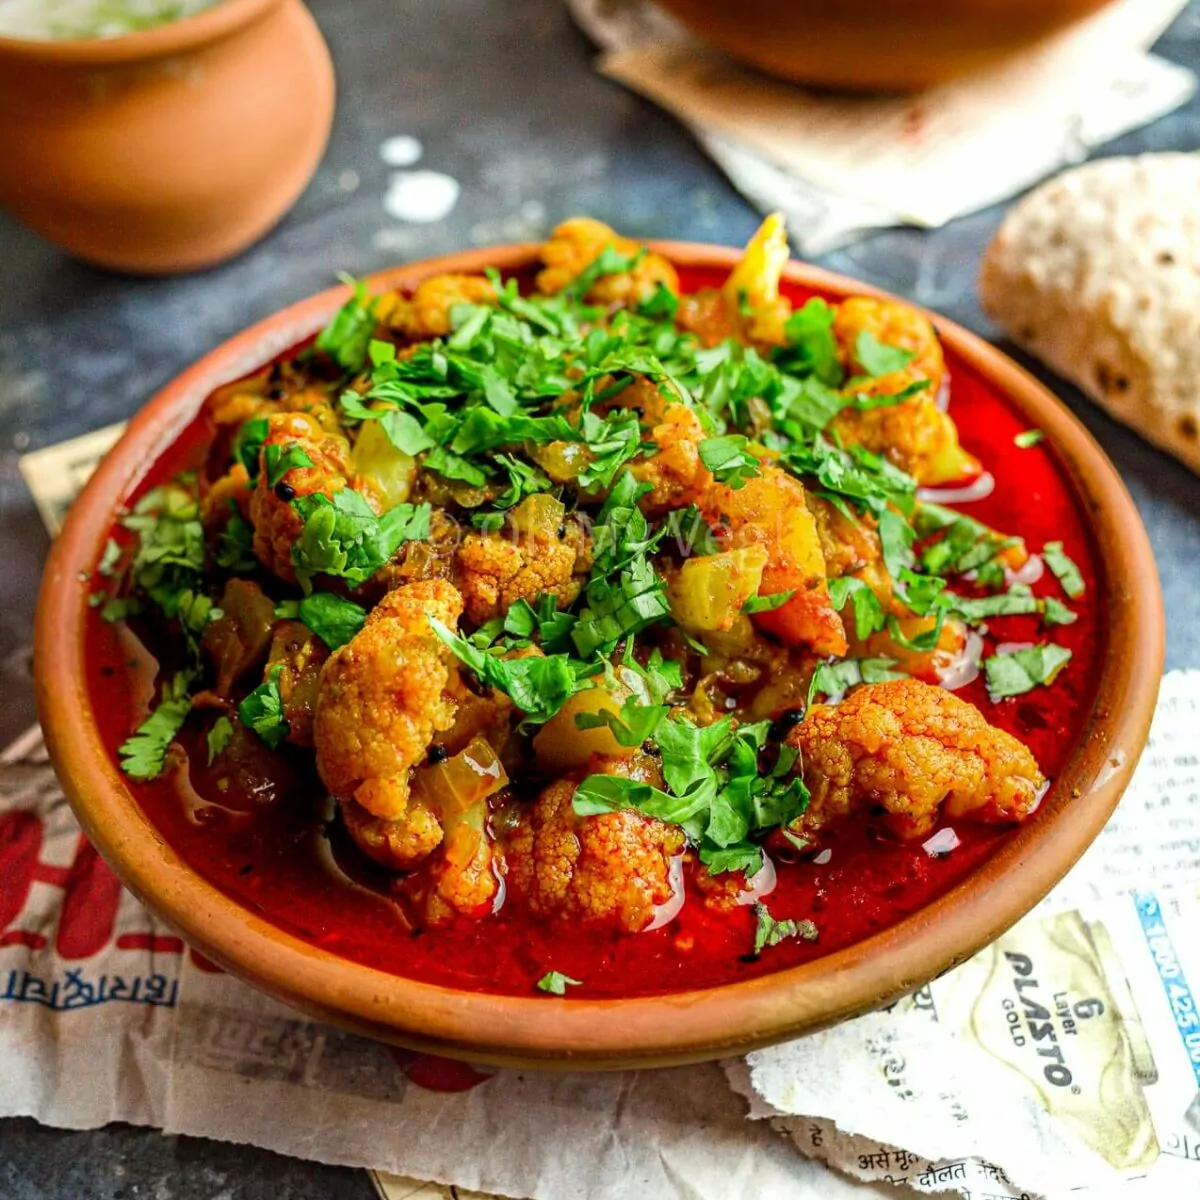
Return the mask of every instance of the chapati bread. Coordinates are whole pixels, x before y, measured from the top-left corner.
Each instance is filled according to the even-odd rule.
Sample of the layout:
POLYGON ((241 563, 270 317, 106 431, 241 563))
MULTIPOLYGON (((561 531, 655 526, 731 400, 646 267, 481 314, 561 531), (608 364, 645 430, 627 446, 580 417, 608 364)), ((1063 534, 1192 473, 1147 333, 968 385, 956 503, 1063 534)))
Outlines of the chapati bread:
POLYGON ((982 307, 1018 344, 1070 380, 1120 420, 1200 472, 1200 154, 1173 153, 1103 160, 1074 169, 1039 187, 1011 209, 985 253, 979 283, 982 307))

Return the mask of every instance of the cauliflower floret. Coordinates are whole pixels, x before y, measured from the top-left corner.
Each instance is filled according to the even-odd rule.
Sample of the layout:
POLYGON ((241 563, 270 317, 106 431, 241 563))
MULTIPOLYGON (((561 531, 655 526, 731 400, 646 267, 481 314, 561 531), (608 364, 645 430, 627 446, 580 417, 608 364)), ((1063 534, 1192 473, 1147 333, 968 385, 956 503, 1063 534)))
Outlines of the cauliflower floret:
MULTIPOLYGON (((537 287, 543 294, 555 294, 565 289, 610 246, 620 255, 628 258, 637 254, 642 248, 636 241, 618 236, 610 227, 592 218, 578 217, 561 223, 541 249, 541 258, 544 268, 537 276, 537 287)), ((587 291, 585 299, 597 304, 621 304, 634 305, 654 295, 660 283, 677 296, 681 288, 675 268, 661 255, 646 252, 629 272, 599 277, 587 291)))
POLYGON ((443 830, 435 814, 424 806, 409 802, 402 818, 387 820, 373 815, 365 808, 352 800, 342 800, 341 805, 342 816, 349 834, 361 851, 374 861, 390 870, 406 870, 428 857, 443 841, 443 830))
POLYGON ((763 596, 794 590, 792 598, 775 610, 753 614, 753 623, 791 645, 806 644, 820 654, 845 655, 847 646, 843 624, 831 601, 817 526, 808 508, 803 484, 779 468, 764 465, 759 474, 737 489, 718 483, 708 487, 700 501, 700 511, 723 547, 763 546, 769 552, 759 591, 763 596))
POLYGON ((456 589, 441 579, 407 584, 388 593, 368 617, 362 631, 331 655, 322 672, 314 720, 314 737, 319 775, 331 793, 339 799, 353 799, 372 815, 392 821, 405 817, 409 802, 411 769, 423 760, 435 733, 452 727, 457 709, 452 694, 450 653, 433 634, 428 621, 432 616, 454 630, 462 611, 462 600, 456 589))
POLYGON ((779 291, 780 278, 790 256, 785 220, 781 212, 768 215, 747 245, 742 259, 723 286, 723 295, 726 306, 742 326, 743 337, 748 341, 780 346, 788 344, 785 328, 793 306, 779 291), (748 309, 748 315, 743 315, 743 309, 748 309))
MULTIPOLYGON (((563 778, 545 790, 510 835, 506 848, 509 891, 538 916, 610 924, 625 932, 639 932, 653 921, 656 908, 672 898, 671 862, 685 847, 681 829, 630 810, 585 817, 575 815, 572 801, 577 782, 563 778)), ((609 770, 629 769, 618 763, 609 770)))
POLYGON ((1029 749, 1008 733, 991 726, 976 708, 946 691, 910 678, 861 687, 837 706, 814 706, 788 737, 788 743, 800 751, 804 779, 812 794, 810 806, 792 828, 802 836, 813 836, 826 825, 860 811, 883 810, 885 824, 900 838, 921 837, 934 828, 941 815, 1000 823, 1021 821, 1035 809, 1046 781, 1029 749))
POLYGON ((579 595, 591 565, 590 542, 578 520, 568 516, 562 503, 547 493, 528 496, 510 514, 505 529, 491 533, 467 533, 455 557, 454 579, 462 594, 467 618, 477 625, 505 612, 520 599, 533 603, 540 594, 554 595, 562 607, 568 605, 579 595))
POLYGON ((485 276, 448 273, 431 277, 418 284, 410 298, 395 293, 379 299, 376 316, 390 328, 411 339, 421 341, 448 335, 451 331, 450 311, 457 304, 493 304, 496 297, 495 288, 485 276))
POLYGON ((869 373, 856 358, 856 343, 861 333, 868 332, 882 343, 913 352, 915 357, 903 368, 878 377, 852 390, 858 395, 883 396, 895 394, 915 381, 927 380, 929 386, 913 398, 897 404, 864 410, 846 408, 835 418, 832 428, 846 444, 858 444, 885 456, 923 484, 932 485, 976 478, 982 470, 981 464, 961 447, 954 421, 938 407, 937 399, 946 375, 942 349, 932 324, 911 306, 870 297, 852 297, 839 306, 833 328, 847 369, 852 377, 869 373))
POLYGON ((314 417, 300 413, 277 413, 268 418, 269 432, 260 455, 258 480, 250 503, 250 518, 254 528, 253 552, 266 567, 286 582, 295 582, 296 577, 292 561, 292 547, 304 529, 304 521, 290 502, 296 497, 321 493, 329 497, 346 487, 350 471, 349 446, 343 436, 326 432, 314 417), (294 445, 306 453, 312 466, 289 468, 271 487, 266 464, 267 446, 276 446, 282 454, 294 445))
POLYGON ((651 490, 640 498, 639 507, 649 516, 660 516, 669 511, 696 502, 706 487, 712 484, 712 476, 700 459, 699 444, 706 436, 697 414, 682 402, 663 404, 661 414, 655 418, 649 434, 658 450, 650 457, 636 461, 629 467, 639 482, 650 485, 651 490))

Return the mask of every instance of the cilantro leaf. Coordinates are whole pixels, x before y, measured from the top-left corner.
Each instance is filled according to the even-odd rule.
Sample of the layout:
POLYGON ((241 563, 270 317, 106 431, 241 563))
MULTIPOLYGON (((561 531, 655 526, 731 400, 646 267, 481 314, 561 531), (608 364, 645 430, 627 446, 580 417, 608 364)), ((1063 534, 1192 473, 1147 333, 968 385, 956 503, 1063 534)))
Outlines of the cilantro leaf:
POLYGON ((363 627, 366 617, 366 610, 358 604, 330 592, 315 592, 304 597, 298 602, 296 616, 308 629, 322 639, 331 651, 350 641, 363 627))
POLYGON ((845 659, 832 664, 820 664, 811 678, 807 701, 810 707, 816 695, 823 695, 829 698, 839 697, 852 687, 867 683, 877 683, 889 680, 906 678, 904 673, 892 670, 897 660, 881 657, 877 658, 845 659))
POLYGON ((571 281, 566 290, 571 297, 583 299, 600 278, 631 272, 646 253, 644 247, 631 256, 621 255, 611 243, 604 246, 600 254, 571 281))
POLYGON ((105 577, 112 577, 115 573, 116 567, 122 555, 121 546, 110 536, 106 542, 99 562, 96 569, 99 574, 105 577))
POLYGON ((984 660, 983 664, 989 696, 994 700, 1025 694, 1040 685, 1050 685, 1072 656, 1070 650, 1054 644, 1042 644, 995 655, 984 660))
POLYGON ((1060 625, 1068 625, 1074 623, 1078 618, 1077 614, 1053 597, 1047 597, 1040 601, 1042 621, 1045 626, 1060 625))
POLYGON ((1019 448, 1024 449, 1035 446, 1044 440, 1045 435, 1042 430, 1035 428, 1024 431, 1016 435, 1013 440, 1015 445, 1019 448))
POLYGON ((313 577, 318 574, 344 578, 354 585, 363 583, 385 564, 404 541, 425 540, 429 535, 430 505, 398 504, 378 517, 360 493, 345 487, 330 497, 317 493, 296 498, 292 505, 305 521, 304 528, 292 548, 292 559, 298 579, 306 592, 311 591, 313 577))
POLYGON ((824 384, 836 387, 843 381, 843 371, 833 330, 835 311, 824 299, 812 297, 790 315, 785 326, 785 333, 791 352, 787 359, 788 365, 799 372, 810 372, 824 384))
POLYGON ((253 551, 253 526, 235 511, 230 517, 218 537, 213 554, 214 564, 234 573, 243 573, 254 569, 256 561, 253 551))
POLYGON ((856 337, 854 357, 870 379, 886 375, 905 368, 915 357, 915 352, 899 347, 883 343, 868 330, 863 328, 856 337))
POLYGON ((233 726, 227 716, 221 714, 211 727, 206 735, 207 755, 207 763, 211 766, 215 760, 226 748, 233 734, 233 726))
POLYGON ((294 441, 283 447, 273 442, 264 447, 263 454, 268 486, 273 489, 280 483, 287 472, 295 468, 313 467, 313 461, 301 445, 294 441))
POLYGON ((829 580, 829 592, 833 607, 840 612, 848 600, 852 601, 855 620, 855 637, 862 642, 874 633, 883 630, 885 623, 885 613, 876 595, 864 581, 853 575, 829 580))
POLYGON ((177 672, 164 688, 157 707, 131 737, 124 742, 119 749, 122 771, 133 779, 152 780, 164 770, 167 751, 191 710, 191 699, 189 692, 191 677, 190 672, 177 672))
POLYGON ((546 993, 559 996, 565 995, 567 986, 580 986, 582 981, 569 977, 560 972, 551 970, 536 982, 536 987, 546 993))
POLYGON ((1085 593, 1086 587, 1081 571, 1071 558, 1066 554, 1060 541, 1046 543, 1043 547, 1042 556, 1045 563, 1055 575, 1067 595, 1072 598, 1078 598, 1085 593))
POLYGON ((796 593, 796 589, 790 589, 785 591, 771 594, 753 596, 747 599, 743 605, 741 611, 746 614, 774 611, 790 601, 796 593))
POLYGON ((736 490, 744 486, 748 480, 761 474, 761 465, 757 457, 748 451, 749 439, 737 434, 706 438, 699 443, 698 452, 703 465, 710 471, 717 482, 726 484, 736 490))
POLYGON ((797 921, 790 919, 776 920, 761 902, 755 906, 756 925, 754 944, 754 955, 760 954, 764 948, 772 947, 789 938, 801 938, 807 941, 815 941, 818 936, 818 929, 810 919, 797 921))
POLYGON ((626 747, 640 747, 653 736, 670 710, 666 705, 645 705, 639 696, 630 696, 623 702, 619 714, 605 709, 594 713, 581 712, 575 715, 575 726, 581 730, 608 727, 619 744, 626 747))
POLYGON ((255 480, 259 472, 261 451, 269 433, 269 423, 265 417, 255 417, 244 422, 239 428, 232 445, 232 456, 243 464, 251 481, 255 480))
POLYGON ((273 750, 289 736, 289 726, 284 713, 284 703, 277 683, 283 668, 281 663, 269 668, 265 680, 244 698, 238 706, 238 715, 243 725, 251 729, 273 750))
POLYGON ((365 282, 348 279, 344 281, 353 284, 353 295, 335 314, 318 335, 315 342, 316 348, 332 357, 336 363, 349 373, 358 373, 366 365, 369 346, 375 326, 375 298, 370 296, 365 282))
POLYGON ((542 724, 557 712, 571 695, 587 687, 584 674, 592 671, 591 665, 573 660, 566 654, 555 654, 538 657, 502 659, 454 633, 438 620, 430 617, 429 622, 436 636, 485 684, 504 692, 526 716, 526 723, 542 724))
POLYGON ((656 290, 651 296, 640 303, 638 310, 640 315, 655 318, 664 318, 670 321, 674 321, 679 305, 679 298, 666 287, 660 280, 656 285, 656 290))
POLYGON ((975 599, 952 595, 948 597, 952 605, 953 611, 969 622, 974 623, 986 618, 999 616, 1029 614, 1039 611, 1039 602, 1028 589, 1015 586, 1007 592, 975 599))

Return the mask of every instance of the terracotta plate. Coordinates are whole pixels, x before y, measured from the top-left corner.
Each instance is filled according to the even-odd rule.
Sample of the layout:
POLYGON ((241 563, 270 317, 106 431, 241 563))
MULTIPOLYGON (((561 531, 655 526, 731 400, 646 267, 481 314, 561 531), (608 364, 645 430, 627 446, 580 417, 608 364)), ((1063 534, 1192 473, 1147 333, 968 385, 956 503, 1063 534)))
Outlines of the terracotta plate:
MULTIPOLYGON (((357 965, 294 938, 228 898, 187 867, 147 821, 101 743, 86 685, 83 656, 88 583, 80 576, 96 563, 119 504, 219 384, 241 377, 319 329, 347 296, 339 287, 292 306, 226 342, 162 390, 132 423, 78 499, 47 564, 37 616, 35 662, 37 701, 52 758, 77 816, 94 843, 130 889, 197 949, 239 977, 310 1014, 374 1037, 429 1051, 487 1062, 580 1068, 660 1065, 720 1057, 825 1026, 889 1002, 970 956, 1026 913, 1069 869, 1112 813, 1145 743, 1162 670, 1164 625, 1155 565, 1141 521, 1117 473, 1085 429, 1049 392, 1002 354, 971 334, 939 317, 938 328, 945 345, 989 380, 1031 426, 1043 429, 1095 534, 1108 630, 1106 658, 1085 730, 1041 811, 953 891, 881 933, 813 962, 745 982, 673 995, 602 1001, 487 995, 430 985, 357 965)), ((506 245, 385 271, 370 280, 377 289, 409 285, 438 272, 528 269, 536 248, 506 245)), ((653 246, 682 266, 732 268, 740 251, 683 243, 653 246)), ((789 282, 835 295, 870 293, 873 288, 794 262, 785 271, 789 282)))

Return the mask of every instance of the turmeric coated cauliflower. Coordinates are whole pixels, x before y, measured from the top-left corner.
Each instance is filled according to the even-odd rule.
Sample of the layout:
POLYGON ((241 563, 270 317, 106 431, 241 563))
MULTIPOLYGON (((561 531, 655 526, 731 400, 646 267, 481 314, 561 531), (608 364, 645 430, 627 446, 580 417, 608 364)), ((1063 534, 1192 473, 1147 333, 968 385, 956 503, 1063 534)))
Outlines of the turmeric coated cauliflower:
POLYGON ((455 556, 453 578, 463 597, 466 616, 477 625, 505 612, 521 599, 533 603, 541 593, 555 596, 561 606, 569 605, 579 595, 591 565, 590 542, 578 519, 568 516, 562 503, 547 493, 530 495, 511 511, 505 528, 492 533, 467 533, 455 556))
POLYGON ((779 608, 753 614, 755 626, 774 634, 790 645, 809 645, 819 654, 845 655, 847 647, 844 626, 830 599, 825 565, 816 523, 806 504, 805 488, 797 479, 778 468, 764 465, 759 475, 751 478, 739 489, 716 483, 707 488, 699 503, 701 513, 722 546, 735 547, 762 545, 769 555, 760 584, 761 596, 793 591, 794 595, 779 608))
MULTIPOLYGON (((634 258, 642 248, 636 241, 618 236, 610 227, 595 219, 580 217, 561 222, 541 249, 541 258, 544 268, 537 276, 537 287, 543 294, 555 294, 564 290, 610 246, 624 258, 634 258)), ((671 263, 658 254, 646 252, 629 271, 599 277, 587 290, 586 299, 599 305, 626 303, 633 307, 654 295, 660 282, 669 292, 678 295, 680 288, 677 273, 671 263)))
POLYGON ((947 374, 943 354, 934 327, 924 316, 906 304, 869 297, 853 297, 840 304, 832 327, 850 378, 871 374, 857 357, 859 337, 866 332, 885 345, 911 352, 914 356, 904 367, 877 377, 847 390, 870 397, 894 395, 916 381, 927 381, 929 386, 909 400, 872 409, 845 408, 835 419, 832 428, 845 444, 857 444, 883 455, 927 486, 975 478, 982 470, 980 463, 961 447, 954 421, 938 407, 938 398, 947 374))
POLYGON ((454 630, 462 611, 462 598, 445 580, 434 579, 407 584, 389 592, 369 615, 361 631, 331 655, 322 672, 313 729, 318 771, 328 790, 339 799, 352 799, 374 816, 394 821, 406 816, 409 806, 411 770, 423 760, 435 733, 453 726, 456 708, 451 692, 450 653, 430 630, 429 617, 435 618, 454 630))
POLYGON ((269 431, 260 454, 258 478, 250 504, 250 520, 254 527, 253 551, 263 565, 286 582, 295 583, 296 576, 292 561, 292 547, 303 531, 304 520, 290 502, 296 497, 321 493, 329 497, 347 486, 350 469, 349 446, 343 435, 327 433, 314 417, 300 413, 276 413, 267 418, 269 431), (312 465, 291 467, 272 483, 267 470, 267 447, 275 447, 283 455, 294 447, 308 456, 312 465))
POLYGON ((496 297, 495 288, 484 275, 446 273, 420 281, 410 298, 394 293, 380 299, 375 313, 385 325, 410 339, 425 340, 448 335, 452 330, 450 312, 456 304, 484 305, 493 303, 496 297))
POLYGON ((976 708, 942 689, 908 678, 861 687, 836 706, 815 705, 788 737, 788 743, 800 751, 804 779, 812 794, 811 804, 792 829, 801 836, 815 836, 824 826, 857 812, 881 808, 886 826, 900 838, 921 837, 933 829, 942 815, 999 823, 1020 821, 1034 811, 1046 782, 1031 752, 1013 736, 990 725, 976 708))
POLYGON ((712 476, 700 459, 699 444, 707 437, 698 415, 687 403, 663 390, 668 384, 659 385, 644 376, 636 376, 632 384, 619 395, 616 405, 639 413, 640 424, 649 429, 648 437, 656 448, 651 455, 634 461, 629 468, 638 481, 651 489, 639 499, 639 506, 648 516, 659 516, 669 511, 698 501, 703 490, 712 484, 712 476))
MULTIPOLYGON (((610 924, 625 932, 640 932, 653 921, 657 907, 672 898, 671 862, 685 848, 682 829, 628 810, 587 817, 576 816, 572 802, 577 783, 568 777, 549 785, 509 836, 505 852, 510 893, 535 915, 610 924)), ((609 771, 630 769, 613 763, 609 771)))

